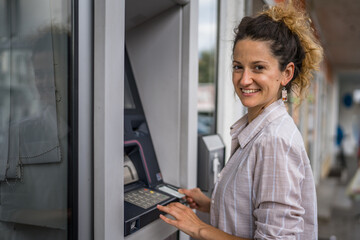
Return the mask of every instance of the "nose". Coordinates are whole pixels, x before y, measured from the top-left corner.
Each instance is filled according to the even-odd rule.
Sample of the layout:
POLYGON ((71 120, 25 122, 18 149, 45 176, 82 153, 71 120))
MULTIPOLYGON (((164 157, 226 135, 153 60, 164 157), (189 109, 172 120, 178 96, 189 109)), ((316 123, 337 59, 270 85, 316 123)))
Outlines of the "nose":
POLYGON ((240 82, 239 82, 241 86, 246 86, 250 85, 253 81, 252 79, 252 75, 250 71, 249 70, 245 68, 242 73, 242 74, 240 78, 240 82))

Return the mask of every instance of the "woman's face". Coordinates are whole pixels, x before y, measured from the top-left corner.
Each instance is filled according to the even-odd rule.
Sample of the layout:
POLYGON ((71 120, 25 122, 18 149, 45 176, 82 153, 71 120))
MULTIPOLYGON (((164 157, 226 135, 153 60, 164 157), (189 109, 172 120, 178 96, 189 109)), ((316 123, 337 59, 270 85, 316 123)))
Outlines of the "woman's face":
POLYGON ((248 39, 244 39, 237 42, 234 49, 233 58, 233 82, 235 90, 243 105, 248 107, 249 112, 259 113, 266 107, 278 99, 281 85, 285 86, 291 78, 289 80, 289 71, 288 67, 283 72, 279 70, 279 61, 272 55, 270 48, 270 43, 265 41, 259 41, 248 39))

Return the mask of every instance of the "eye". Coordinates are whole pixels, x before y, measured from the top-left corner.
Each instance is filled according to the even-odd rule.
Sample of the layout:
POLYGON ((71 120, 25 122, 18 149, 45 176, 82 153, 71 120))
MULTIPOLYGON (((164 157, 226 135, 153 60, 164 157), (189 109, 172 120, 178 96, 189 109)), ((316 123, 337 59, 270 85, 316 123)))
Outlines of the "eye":
POLYGON ((234 67, 232 67, 234 71, 238 71, 244 68, 240 65, 236 65, 238 64, 234 65, 232 66, 234 67))
POLYGON ((262 65, 256 65, 255 68, 255 70, 260 71, 266 68, 262 65))

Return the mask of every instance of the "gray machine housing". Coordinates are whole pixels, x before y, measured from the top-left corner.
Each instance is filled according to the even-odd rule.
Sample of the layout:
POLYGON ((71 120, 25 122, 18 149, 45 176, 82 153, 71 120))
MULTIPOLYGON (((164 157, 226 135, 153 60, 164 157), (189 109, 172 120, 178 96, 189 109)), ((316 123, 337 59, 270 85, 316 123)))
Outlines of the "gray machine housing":
POLYGON ((222 140, 219 135, 215 134, 216 135, 199 136, 198 143, 198 178, 197 180, 199 188, 209 196, 213 190, 219 174, 225 163, 224 159, 225 157, 225 146, 222 140))

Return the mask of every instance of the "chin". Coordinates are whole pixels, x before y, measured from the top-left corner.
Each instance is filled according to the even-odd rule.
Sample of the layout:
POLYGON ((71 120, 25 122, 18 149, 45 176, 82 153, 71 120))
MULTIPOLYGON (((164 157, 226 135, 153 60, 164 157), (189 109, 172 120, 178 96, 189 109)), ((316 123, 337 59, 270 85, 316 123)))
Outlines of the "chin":
POLYGON ((248 107, 246 108, 251 108, 258 105, 258 103, 256 103, 253 101, 249 101, 249 99, 246 99, 244 100, 240 98, 240 100, 243 106, 248 107))

